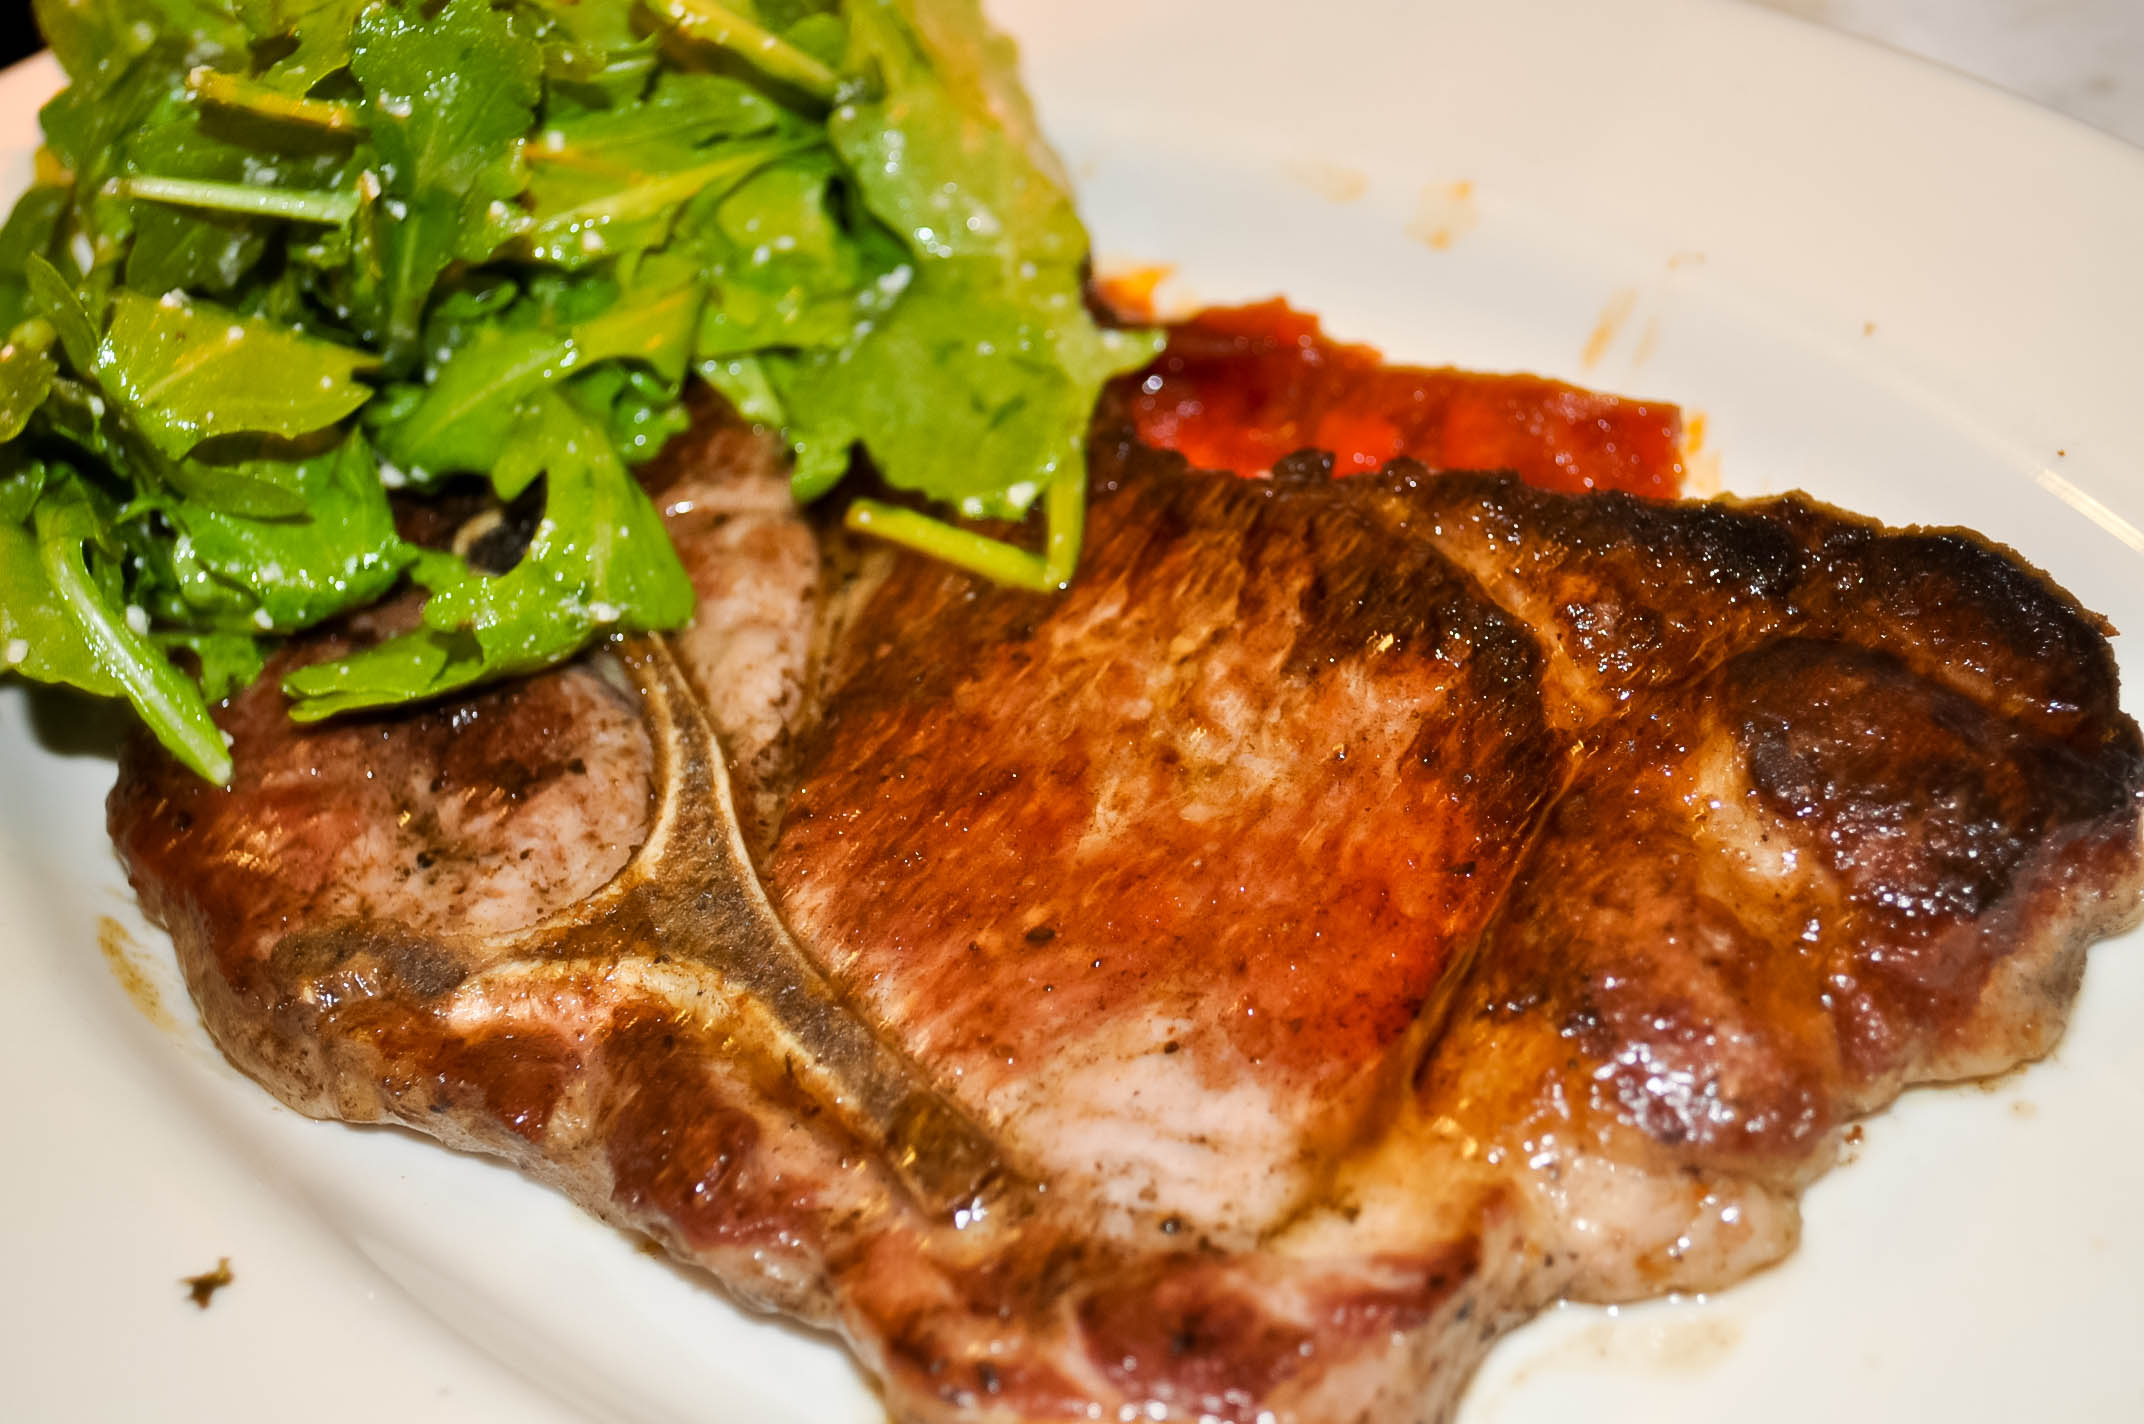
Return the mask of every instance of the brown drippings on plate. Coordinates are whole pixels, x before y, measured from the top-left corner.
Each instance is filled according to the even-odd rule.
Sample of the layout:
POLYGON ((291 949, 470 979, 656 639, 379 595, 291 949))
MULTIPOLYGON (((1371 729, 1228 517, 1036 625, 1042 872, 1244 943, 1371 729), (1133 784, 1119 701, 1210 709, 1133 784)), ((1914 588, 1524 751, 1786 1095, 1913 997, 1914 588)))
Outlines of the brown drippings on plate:
POLYGON ((216 1292, 232 1283, 234 1278, 228 1257, 220 1258, 214 1270, 194 1276, 182 1278, 180 1283, 188 1288, 189 1298, 198 1309, 207 1310, 216 1292))
POLYGON ((1283 164, 1283 171, 1288 178, 1328 201, 1338 204, 1352 203, 1363 197, 1371 186, 1368 175, 1358 169, 1319 160, 1302 160, 1283 164))
POLYGON ((175 1022, 163 1006, 159 992, 137 960, 138 948, 124 926, 109 915, 99 918, 97 930, 99 949, 115 981, 141 1014, 160 1029, 173 1029, 175 1022))
POLYGON ((1472 181, 1463 181, 1426 185, 1420 190, 1414 215, 1406 229, 1409 236, 1436 251, 1449 251, 1456 240, 1474 229, 1481 219, 1472 181))
POLYGON ((1614 293, 1605 304, 1581 352, 1580 365, 1588 370, 1598 365, 1619 336, 1623 327, 1635 308, 1638 294, 1634 288, 1623 288, 1614 293))

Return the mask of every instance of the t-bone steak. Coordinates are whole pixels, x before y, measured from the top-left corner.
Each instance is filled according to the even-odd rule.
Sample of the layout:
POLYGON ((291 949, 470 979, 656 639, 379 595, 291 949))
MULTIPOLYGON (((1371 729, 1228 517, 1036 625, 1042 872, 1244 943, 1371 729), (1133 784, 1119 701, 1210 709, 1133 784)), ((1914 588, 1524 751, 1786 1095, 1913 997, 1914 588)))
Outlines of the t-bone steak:
MULTIPOLYGON (((2106 626, 2017 557, 1965 531, 1891 530, 1800 497, 1696 504, 1542 493, 1507 477, 1392 468, 1334 481, 1306 455, 1259 482, 1191 471, 1105 412, 1096 423, 1088 554, 1064 596, 1010 594, 925 559, 862 550, 795 513, 767 442, 712 417, 665 459, 659 494, 702 599, 695 627, 444 706, 300 729, 268 677, 221 710, 239 770, 228 791, 198 782, 143 739, 126 755, 109 822, 148 912, 170 929, 207 1026, 235 1063, 306 1114, 403 1124, 506 1159, 708 1271, 740 1299, 840 1331, 902 1420, 1418 1421, 1445 1418, 1494 1337, 1558 1297, 1605 1302, 1725 1286, 1793 1248, 1801 1189, 1832 1162, 1845 1129, 1911 1084, 1986 1076, 2047 1052, 2062 1031, 2088 944, 2136 914, 2144 743, 2120 709, 2106 626)), ((379 632, 356 626, 285 654, 316 659, 379 632)))

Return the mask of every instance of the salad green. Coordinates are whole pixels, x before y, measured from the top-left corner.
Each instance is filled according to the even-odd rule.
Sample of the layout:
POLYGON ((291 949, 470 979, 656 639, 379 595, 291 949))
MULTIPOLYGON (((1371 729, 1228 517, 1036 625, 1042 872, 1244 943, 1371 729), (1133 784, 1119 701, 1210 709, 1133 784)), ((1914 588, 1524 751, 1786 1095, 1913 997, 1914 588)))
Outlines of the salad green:
POLYGON ((1054 589, 1072 577, 1084 504, 1083 433, 1101 382, 1150 358, 1152 336, 1097 328, 1081 299, 1087 238, 1017 80, 1012 49, 965 0, 36 0, 38 19, 71 84, 45 108, 37 178, 0 233, 0 669, 129 701, 176 756, 209 779, 227 779, 231 758, 207 705, 258 674, 275 640, 414 583, 428 592, 417 629, 283 680, 300 720, 419 699, 556 663, 607 632, 674 629, 690 618, 693 593, 654 508, 630 472, 686 425, 683 388, 696 375, 791 444, 798 499, 827 495, 861 456, 885 483, 970 520, 1044 516, 1039 550, 1008 543, 903 504, 856 498, 847 521, 1018 587, 1054 589), (503 574, 400 537, 388 496, 431 497, 478 481, 502 502, 541 499, 529 547, 503 574))

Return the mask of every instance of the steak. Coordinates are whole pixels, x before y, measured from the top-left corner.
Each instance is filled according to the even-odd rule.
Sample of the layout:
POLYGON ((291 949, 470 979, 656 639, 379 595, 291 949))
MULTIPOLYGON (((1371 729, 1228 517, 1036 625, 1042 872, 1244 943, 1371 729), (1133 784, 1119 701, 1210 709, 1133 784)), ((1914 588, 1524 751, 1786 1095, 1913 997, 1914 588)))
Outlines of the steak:
POLYGON ((740 1299, 839 1331, 903 1420, 1415 1421, 1445 1418, 1490 1341, 1558 1297, 1603 1302, 1722 1287, 1792 1250, 1800 1190, 1831 1163, 1846 1128, 1911 1084, 1986 1076, 2048 1052, 2063 1028, 2088 944, 2136 918, 2144 742, 2120 708, 2107 627, 2017 557, 1965 531, 1889 530, 1798 496, 1741 504, 1550 494, 1497 474, 1433 474, 1405 462, 1343 481, 1305 454, 1258 482, 1193 471, 1105 408, 1092 440, 1094 498, 1081 578, 1061 597, 1009 594, 925 559, 857 547, 794 513, 767 441, 709 419, 664 460, 659 493, 702 600, 695 626, 443 706, 301 729, 287 719, 276 673, 379 635, 368 625, 309 641, 220 711, 239 769, 228 791, 199 783, 143 738, 125 756, 109 823, 147 911, 170 929, 204 1021, 234 1062, 303 1113, 408 1126, 501 1157, 704 1268, 740 1299))

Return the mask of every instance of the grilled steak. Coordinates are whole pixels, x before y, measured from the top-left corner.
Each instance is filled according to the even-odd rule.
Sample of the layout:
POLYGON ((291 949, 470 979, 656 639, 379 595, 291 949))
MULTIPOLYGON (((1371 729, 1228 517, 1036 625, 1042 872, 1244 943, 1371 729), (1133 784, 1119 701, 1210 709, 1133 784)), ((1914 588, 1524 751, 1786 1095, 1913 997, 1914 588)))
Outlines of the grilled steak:
MULTIPOLYGON (((2139 901, 2144 742, 2119 707, 2106 627, 2018 559, 1964 532, 1891 531, 1795 497, 1737 506, 1546 494, 1504 477, 1392 468, 1337 482, 1304 458, 1257 482, 1196 473, 1103 415, 1094 437, 1095 498, 1081 580, 1062 598, 1009 595, 922 559, 858 552, 795 516, 764 444, 712 422, 669 459, 663 499, 703 599, 695 628, 440 708, 301 730, 267 678, 224 709, 239 768, 230 791, 204 787, 144 740, 128 753, 110 808, 112 831, 149 912, 170 928, 208 1026, 236 1063, 305 1113, 409 1125, 515 1161, 607 1218, 650 1233, 750 1302, 838 1329, 905 1419, 1411 1421, 1444 1417, 1491 1339, 1559 1295, 1601 1302, 1726 1285, 1792 1248, 1799 1190, 1830 1163, 1843 1128, 1913 1083, 1987 1075, 2046 1052, 2060 1034, 2089 942, 2131 921, 2139 901)), ((363 629, 290 653, 324 657, 363 629)))

